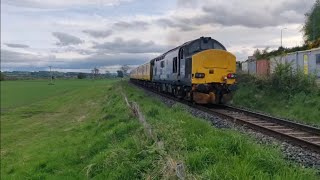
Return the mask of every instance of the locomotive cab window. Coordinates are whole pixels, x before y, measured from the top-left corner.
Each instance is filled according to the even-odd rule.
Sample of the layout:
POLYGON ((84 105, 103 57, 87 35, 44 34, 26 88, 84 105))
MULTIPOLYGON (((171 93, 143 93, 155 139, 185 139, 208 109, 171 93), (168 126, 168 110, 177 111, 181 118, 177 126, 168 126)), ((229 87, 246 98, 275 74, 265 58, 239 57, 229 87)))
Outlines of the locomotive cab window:
POLYGON ((161 68, 164 68, 165 64, 164 61, 161 61, 161 65, 160 63, 161 68))
POLYGON ((177 63, 177 57, 174 57, 173 60, 173 73, 177 73, 177 68, 178 70, 177 66, 178 68, 177 63))
POLYGON ((179 54, 180 58, 181 59, 185 58, 183 57, 184 51, 182 48, 180 51, 180 56, 179 54))
POLYGON ((213 48, 216 49, 224 50, 226 49, 219 44, 220 43, 214 42, 213 42, 213 48))
POLYGON ((199 41, 196 41, 192 43, 189 47, 189 54, 191 55, 195 53, 200 51, 201 50, 200 43, 199 41))

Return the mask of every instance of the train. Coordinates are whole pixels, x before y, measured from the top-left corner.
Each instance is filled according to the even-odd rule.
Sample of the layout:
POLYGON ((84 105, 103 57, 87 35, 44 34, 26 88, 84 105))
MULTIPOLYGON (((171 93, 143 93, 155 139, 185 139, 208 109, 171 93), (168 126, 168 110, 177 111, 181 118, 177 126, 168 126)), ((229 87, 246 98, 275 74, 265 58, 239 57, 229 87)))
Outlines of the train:
POLYGON ((210 37, 201 37, 197 39, 189 41, 164 53, 157 57, 131 70, 130 75, 130 81, 140 84, 149 88, 152 88, 160 92, 169 93, 178 98, 184 99, 199 104, 222 104, 226 103, 232 99, 232 93, 236 88, 236 57, 231 53, 218 41, 210 37))

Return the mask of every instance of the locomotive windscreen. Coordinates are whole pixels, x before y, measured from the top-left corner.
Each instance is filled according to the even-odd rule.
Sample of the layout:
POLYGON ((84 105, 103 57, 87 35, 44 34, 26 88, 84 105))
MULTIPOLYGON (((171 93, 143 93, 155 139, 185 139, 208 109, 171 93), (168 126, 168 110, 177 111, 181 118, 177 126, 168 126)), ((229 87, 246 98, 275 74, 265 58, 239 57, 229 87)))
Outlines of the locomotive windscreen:
POLYGON ((198 52, 209 49, 215 49, 226 50, 226 48, 221 44, 215 40, 210 38, 201 38, 199 39, 194 41, 188 45, 188 54, 191 55, 192 55, 198 52))

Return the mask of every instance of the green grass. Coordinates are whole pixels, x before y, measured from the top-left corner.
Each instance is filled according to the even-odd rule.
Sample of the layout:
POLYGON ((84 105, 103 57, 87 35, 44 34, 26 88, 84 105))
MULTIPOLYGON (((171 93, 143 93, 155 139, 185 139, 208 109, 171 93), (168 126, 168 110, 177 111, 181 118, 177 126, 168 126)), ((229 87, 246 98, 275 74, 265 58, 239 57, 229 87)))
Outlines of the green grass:
POLYGON ((302 92, 293 94, 289 97, 283 92, 276 91, 269 88, 260 88, 258 84, 242 82, 240 85, 233 98, 233 104, 239 106, 248 108, 268 113, 280 117, 291 119, 298 122, 313 125, 320 126, 320 92, 308 93, 302 92))
MULTIPOLYGON (((153 157, 151 152, 145 152, 148 146, 152 145, 146 138, 140 125, 137 120, 133 117, 123 101, 122 97, 117 96, 117 92, 112 89, 113 81, 84 81, 63 81, 64 86, 59 87, 60 93, 56 93, 56 96, 51 96, 51 94, 43 95, 41 100, 37 101, 30 100, 33 104, 16 107, 1 113, 1 179, 42 179, 46 178, 79 179, 85 179, 85 177, 93 177, 105 179, 120 179, 141 178, 146 170, 152 166, 153 157), (136 169, 140 169, 139 173, 136 169)), ((36 89, 38 88, 29 86, 14 92, 26 94, 25 95, 37 93, 26 88, 36 89)), ((29 82, 34 86, 38 86, 42 87, 44 82, 29 82)), ((8 87, 4 86, 1 88, 6 88, 20 86, 18 81, 9 83, 16 83, 8 87)), ((12 102, 4 102, 8 104, 15 104, 12 102)), ((16 101, 11 99, 7 99, 7 101, 16 101)), ((52 86, 47 86, 47 89, 52 88, 52 86)), ((46 90, 45 87, 40 90, 46 90)))
POLYGON ((185 111, 181 105, 177 104, 170 108, 158 100, 146 95, 132 86, 124 85, 130 100, 138 102, 148 121, 154 129, 159 139, 164 142, 165 150, 172 159, 184 162, 187 168, 188 179, 285 179, 317 179, 315 171, 291 164, 284 160, 278 148, 268 147, 261 145, 255 143, 253 139, 232 130, 219 130, 214 128, 207 122, 194 117, 189 113, 185 111))
MULTIPOLYGON (((168 169, 168 162, 182 162, 186 165, 187 178, 206 179, 318 179, 315 170, 305 168, 285 161, 278 149, 257 144, 251 138, 230 130, 219 130, 211 127, 209 123, 194 117, 179 105, 169 108, 157 99, 149 96, 140 90, 124 82, 106 81, 107 80, 93 81, 82 80, 84 81, 61 81, 64 85, 52 94, 43 95, 39 100, 27 99, 31 104, 18 103, 13 95, 3 103, 12 106, 8 109, 1 112, 1 179, 85 179, 89 178, 98 179, 158 179, 169 178, 175 176, 168 169), (160 152, 152 140, 146 137, 143 128, 137 119, 126 105, 120 91, 128 95, 129 100, 137 102, 159 140, 164 141, 164 150, 160 152)), ((27 88, 38 89, 33 86, 42 86, 42 82, 29 82, 33 84, 14 91, 25 95, 37 93, 27 88)), ((1 86, 1 88, 16 87, 22 81, 16 81, 10 86, 1 86)), ((52 87, 46 85, 41 91, 52 87)))
POLYGON ((90 85, 90 84, 86 83, 91 80, 61 80, 55 81, 55 85, 48 85, 50 81, 42 80, 27 80, 23 81, 1 81, 1 109, 15 108, 16 107, 31 104, 35 102, 40 101, 51 96, 64 96, 68 92, 75 89, 90 85))

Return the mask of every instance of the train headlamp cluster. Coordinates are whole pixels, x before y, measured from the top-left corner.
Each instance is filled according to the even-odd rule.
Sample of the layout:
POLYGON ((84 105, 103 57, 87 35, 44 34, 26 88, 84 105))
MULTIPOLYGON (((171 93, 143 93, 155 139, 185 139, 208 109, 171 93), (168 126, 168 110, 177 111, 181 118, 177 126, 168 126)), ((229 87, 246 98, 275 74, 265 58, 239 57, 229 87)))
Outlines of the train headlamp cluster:
POLYGON ((195 78, 204 78, 205 76, 205 74, 203 73, 195 73, 195 78))
POLYGON ((227 76, 228 79, 235 79, 236 78, 236 74, 233 73, 229 73, 227 76))

